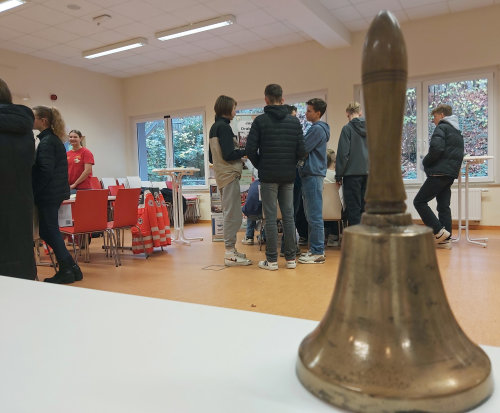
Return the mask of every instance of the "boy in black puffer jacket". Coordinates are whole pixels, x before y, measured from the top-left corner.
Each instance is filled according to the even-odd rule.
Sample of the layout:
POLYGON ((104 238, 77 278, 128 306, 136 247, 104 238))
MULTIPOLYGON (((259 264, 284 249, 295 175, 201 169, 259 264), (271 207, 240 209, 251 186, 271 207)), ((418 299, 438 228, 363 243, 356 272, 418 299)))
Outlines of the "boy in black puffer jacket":
POLYGON ((452 219, 450 205, 451 189, 454 179, 458 177, 464 156, 464 141, 458 123, 458 118, 452 114, 451 106, 444 104, 440 104, 432 111, 433 122, 436 126, 430 141, 429 151, 422 161, 427 178, 414 199, 414 205, 424 224, 432 228, 437 248, 451 249, 452 219), (427 203, 436 197, 438 216, 437 218, 427 203))

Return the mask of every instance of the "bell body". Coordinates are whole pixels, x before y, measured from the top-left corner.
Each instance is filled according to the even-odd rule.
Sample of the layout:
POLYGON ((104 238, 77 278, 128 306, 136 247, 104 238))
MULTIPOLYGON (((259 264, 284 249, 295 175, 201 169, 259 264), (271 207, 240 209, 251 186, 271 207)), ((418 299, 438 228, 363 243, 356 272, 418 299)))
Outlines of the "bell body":
POLYGON ((304 339, 299 349, 297 376, 307 389, 327 402, 352 411, 371 413, 398 412, 462 412, 477 406, 489 397, 493 390, 490 361, 482 350, 468 339, 456 321, 448 304, 439 272, 431 230, 426 227, 412 225, 410 214, 379 215, 365 214, 361 225, 349 227, 344 231, 341 260, 334 294, 327 312, 318 327, 304 339))

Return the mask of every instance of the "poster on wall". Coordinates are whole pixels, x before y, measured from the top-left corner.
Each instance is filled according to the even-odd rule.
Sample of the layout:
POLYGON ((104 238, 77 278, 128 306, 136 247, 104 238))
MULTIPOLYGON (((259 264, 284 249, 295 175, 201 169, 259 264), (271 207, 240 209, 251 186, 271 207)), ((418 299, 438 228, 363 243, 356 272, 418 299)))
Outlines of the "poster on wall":
POLYGON ((259 114, 237 114, 231 122, 231 127, 237 138, 239 148, 245 148, 247 140, 248 135, 253 121, 259 114))

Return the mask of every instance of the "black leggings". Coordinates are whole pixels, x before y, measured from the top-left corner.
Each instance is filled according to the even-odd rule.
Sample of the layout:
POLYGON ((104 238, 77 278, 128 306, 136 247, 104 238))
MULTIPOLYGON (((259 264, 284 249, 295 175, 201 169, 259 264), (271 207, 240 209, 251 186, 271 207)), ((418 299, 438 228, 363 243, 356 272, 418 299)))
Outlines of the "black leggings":
POLYGON ((60 205, 56 203, 54 204, 48 204, 38 205, 39 221, 39 233, 41 238, 52 248, 59 263, 64 262, 71 264, 75 262, 66 247, 62 236, 59 229, 58 220, 58 212, 60 205))

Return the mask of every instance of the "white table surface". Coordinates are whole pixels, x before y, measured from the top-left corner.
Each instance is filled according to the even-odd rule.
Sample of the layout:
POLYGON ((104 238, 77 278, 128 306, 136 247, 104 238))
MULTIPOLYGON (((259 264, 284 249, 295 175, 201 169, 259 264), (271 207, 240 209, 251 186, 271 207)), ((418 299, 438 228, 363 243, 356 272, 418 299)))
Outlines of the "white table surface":
MULTIPOLYGON (((324 403, 305 390, 295 376, 295 362, 299 343, 318 323, 312 321, 234 310, 27 281, 0 276, 0 411, 7 413, 96 413, 235 412, 269 412, 276 413, 337 412, 342 411, 324 403)), ((500 413, 500 385, 497 390, 489 401, 474 411, 483 413, 500 413)), ((500 371, 500 348, 484 347, 491 359, 496 371, 500 371)))

